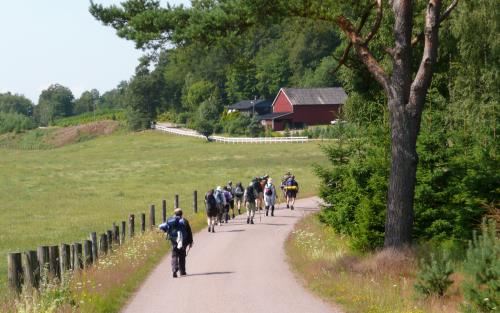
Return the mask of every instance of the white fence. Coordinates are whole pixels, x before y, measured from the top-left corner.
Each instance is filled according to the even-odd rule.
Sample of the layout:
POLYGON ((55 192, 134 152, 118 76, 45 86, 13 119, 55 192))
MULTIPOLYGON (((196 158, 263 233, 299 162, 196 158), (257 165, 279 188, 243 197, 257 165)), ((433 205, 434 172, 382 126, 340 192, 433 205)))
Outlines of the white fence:
MULTIPOLYGON (((233 137, 213 136, 209 136, 208 139, 210 141, 233 144, 242 143, 254 143, 263 144, 270 143, 268 144, 277 143, 302 143, 310 141, 308 137, 233 137)), ((152 125, 152 128, 161 131, 173 134, 193 137, 206 139, 206 137, 193 130, 182 129, 178 128, 170 127, 160 124, 152 125)))

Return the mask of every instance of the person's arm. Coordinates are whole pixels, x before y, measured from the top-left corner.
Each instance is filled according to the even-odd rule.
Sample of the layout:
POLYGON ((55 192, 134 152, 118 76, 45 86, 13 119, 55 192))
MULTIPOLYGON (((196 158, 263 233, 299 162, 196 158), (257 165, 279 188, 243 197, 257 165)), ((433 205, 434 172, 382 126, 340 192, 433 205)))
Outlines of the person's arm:
POLYGON ((193 237, 192 230, 188 221, 186 220, 185 219, 186 223, 186 230, 187 236, 186 241, 187 245, 192 246, 194 242, 193 241, 193 237))

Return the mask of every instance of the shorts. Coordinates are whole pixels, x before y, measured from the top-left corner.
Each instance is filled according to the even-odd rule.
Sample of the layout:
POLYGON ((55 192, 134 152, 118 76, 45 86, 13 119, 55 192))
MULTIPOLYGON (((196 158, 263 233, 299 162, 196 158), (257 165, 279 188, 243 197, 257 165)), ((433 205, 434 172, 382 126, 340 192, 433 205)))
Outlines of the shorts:
POLYGON ((259 192, 258 195, 258 199, 263 199, 264 193, 263 192, 259 192))
POLYGON ((296 190, 287 190, 286 192, 286 196, 292 198, 296 198, 297 192, 296 190))
POLYGON ((240 202, 240 204, 243 200, 243 196, 240 197, 238 196, 235 197, 236 203, 240 202))
POLYGON ((230 208, 233 209, 234 209, 234 202, 235 204, 234 199, 231 199, 229 202, 230 208))
POLYGON ((248 211, 254 211, 255 213, 256 207, 256 206, 254 202, 247 202, 246 206, 248 211))
POLYGON ((217 208, 212 208, 208 210, 207 211, 207 216, 210 217, 217 217, 218 212, 217 208))

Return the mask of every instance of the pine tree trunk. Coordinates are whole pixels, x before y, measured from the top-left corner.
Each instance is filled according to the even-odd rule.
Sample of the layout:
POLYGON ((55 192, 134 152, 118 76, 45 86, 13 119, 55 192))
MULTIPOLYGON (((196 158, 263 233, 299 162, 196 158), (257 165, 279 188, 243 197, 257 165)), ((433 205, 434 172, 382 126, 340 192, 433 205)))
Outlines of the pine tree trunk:
POLYGON ((392 139, 391 152, 391 166, 389 182, 386 223, 385 228, 385 247, 402 248, 411 244, 412 235, 414 190, 416 182, 416 173, 418 161, 418 156, 416 150, 416 141, 418 136, 420 116, 415 116, 406 110, 404 103, 397 103, 398 101, 394 99, 389 99, 390 115, 390 122, 392 139))

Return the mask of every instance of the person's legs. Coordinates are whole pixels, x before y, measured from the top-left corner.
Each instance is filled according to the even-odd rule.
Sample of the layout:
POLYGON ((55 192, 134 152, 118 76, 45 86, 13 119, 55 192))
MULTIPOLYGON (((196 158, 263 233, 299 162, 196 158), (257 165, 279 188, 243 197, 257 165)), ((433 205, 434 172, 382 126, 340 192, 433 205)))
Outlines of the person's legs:
POLYGON ((255 205, 253 205, 249 204, 249 209, 248 207, 249 211, 250 223, 253 224, 254 224, 253 219, 255 215, 256 208, 255 205))
POLYGON ((294 205, 296 197, 296 195, 292 195, 291 200, 291 209, 293 210, 294 209, 294 205))
POLYGON ((172 272, 174 277, 177 277, 177 272, 179 269, 179 254, 178 256, 179 250, 178 251, 177 247, 173 247, 172 250, 172 257, 171 262, 172 272))
POLYGON ((210 232, 211 230, 211 222, 212 218, 209 216, 207 216, 208 231, 210 232))
POLYGON ((271 205, 271 216, 274 216, 274 212, 275 206, 273 205, 271 205))
POLYGON ((178 263, 179 267, 180 275, 186 275, 186 247, 181 248, 183 249, 178 249, 178 263))
POLYGON ((265 215, 268 216, 269 209, 269 205, 266 204, 265 209, 265 215))

